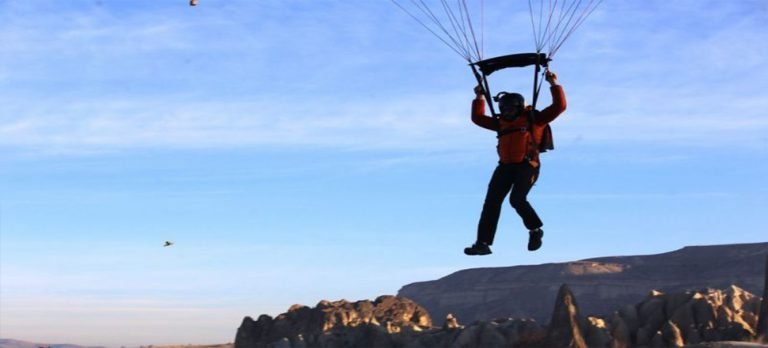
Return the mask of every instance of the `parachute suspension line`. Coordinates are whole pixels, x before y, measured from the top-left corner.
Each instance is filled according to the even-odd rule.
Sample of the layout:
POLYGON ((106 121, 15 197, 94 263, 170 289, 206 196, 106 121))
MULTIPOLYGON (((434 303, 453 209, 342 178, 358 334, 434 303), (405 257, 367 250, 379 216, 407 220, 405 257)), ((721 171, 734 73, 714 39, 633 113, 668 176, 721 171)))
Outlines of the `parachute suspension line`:
POLYGON ((552 0, 549 0, 550 6, 550 10, 547 19, 546 27, 543 27, 544 19, 544 7, 543 0, 540 2, 538 7, 533 6, 533 0, 528 0, 529 8, 529 14, 531 19, 532 29, 536 51, 539 54, 545 47, 551 35, 551 21, 553 14, 552 7, 552 0), (538 11, 538 21, 536 14, 538 11))
POLYGON ((541 47, 542 49, 545 42, 543 39, 545 31, 542 28, 542 24, 543 20, 542 20, 544 12, 543 6, 543 2, 539 9, 538 31, 538 32, 540 36, 539 42, 537 46, 541 47))
MULTIPOLYGON (((455 16, 448 5, 445 0, 441 0, 441 4, 446 15, 453 31, 453 35, 449 33, 445 27, 442 31, 455 42, 457 46, 461 48, 464 53, 465 57, 469 55, 469 52, 467 51, 465 41, 461 43, 462 36, 459 32, 458 25, 455 16)), ((441 23, 431 10, 429 12, 435 22, 442 27, 441 23)), ((423 6, 428 9, 423 1, 424 0, 420 0, 423 6)))
MULTIPOLYGON (((537 53, 541 53, 549 39, 552 23, 553 13, 552 9, 557 5, 553 5, 552 0, 549 0, 549 11, 547 11, 546 20, 546 26, 544 19, 545 17, 543 0, 539 3, 538 7, 535 7, 533 3, 536 0, 528 0, 529 13, 531 21, 532 29, 536 51, 537 53)), ((555 0, 555 4, 558 2, 555 0)))
POLYGON ((395 0, 391 0, 392 4, 393 3, 404 12, 414 19, 418 23, 428 31, 452 50, 459 55, 467 59, 466 54, 461 52, 461 50, 456 47, 445 39, 431 28, 418 17, 408 10, 395 0))
POLYGON ((436 5, 428 5, 426 0, 390 0, 394 4, 418 23, 464 59, 471 63, 482 59, 481 45, 478 41, 472 21, 467 0, 458 0, 454 3, 450 0, 440 0, 441 12, 436 5))
POLYGON ((537 26, 534 13, 533 8, 532 0, 528 0, 529 6, 529 12, 531 21, 532 31, 534 37, 534 41, 537 53, 540 53, 543 47, 543 45, 539 37, 539 31, 537 30, 537 26))
POLYGON ((466 0, 456 0, 459 1, 463 10, 461 13, 463 18, 464 18, 472 38, 472 44, 468 47, 474 47, 476 53, 475 60, 478 61, 483 59, 483 53, 482 49, 483 41, 483 11, 482 0, 481 1, 481 28, 480 26, 481 33, 480 35, 481 37, 479 45, 478 42, 477 37, 475 33, 474 26, 472 23, 469 9, 468 8, 466 0))
POLYGON ((543 0, 534 5, 535 0, 528 0, 530 16, 534 35, 535 46, 538 54, 547 46, 549 50, 547 54, 551 59, 562 45, 583 23, 596 9, 604 0, 548 0, 548 4, 545 4, 543 0), (548 7, 548 16, 544 17, 545 6, 548 7))
MULTIPOLYGON (((558 1, 555 0, 554 4, 551 4, 549 11, 549 18, 547 24, 547 32, 544 39, 544 42, 549 42, 549 52, 551 55, 553 46, 552 44, 553 38, 557 33, 565 18, 568 12, 565 7, 567 0, 562 0, 559 10, 557 6, 558 1), (558 15, 553 24, 552 20, 555 16, 556 12, 558 15)), ((572 1, 571 5, 575 4, 572 1)))
POLYGON ((423 0, 411 0, 411 3, 421 10, 423 14, 429 18, 435 26, 439 28, 443 33, 453 44, 457 51, 461 51, 460 55, 470 62, 471 60, 471 51, 467 48, 466 44, 460 41, 461 36, 456 31, 456 27, 453 19, 455 18, 450 11, 450 7, 446 6, 445 0, 442 0, 443 8, 456 34, 451 34, 450 32, 439 18, 423 0))
POLYGON ((582 0, 578 0, 570 4, 567 9, 561 11, 560 16, 559 22, 555 29, 552 33, 552 39, 549 40, 550 46, 550 54, 555 51, 555 47, 559 47, 565 40, 565 34, 569 27, 572 28, 571 23, 572 23, 577 12, 578 8, 582 2, 582 0))
POLYGON ((456 14, 446 0, 441 0, 441 4, 455 35, 456 41, 461 41, 461 46, 466 53, 466 57, 472 57, 472 45, 467 34, 465 13, 461 9, 461 0, 458 1, 459 5, 460 18, 456 16, 456 14))
POLYGON ((480 0, 480 10, 481 26, 480 25, 481 34, 480 45, 481 61, 484 56, 484 21, 485 23, 484 16, 484 12, 485 14, 484 7, 484 0, 480 0))
MULTIPOLYGON (((549 14, 547 19, 547 23, 545 31, 542 37, 542 42, 547 42, 551 40, 552 34, 560 24, 563 18, 558 18, 557 22, 553 22, 554 15, 556 11, 558 4, 558 0, 553 1, 551 0, 549 2, 549 14)), ((561 4, 561 14, 563 8, 565 4, 565 0, 561 4)))
POLYGON ((470 62, 482 59, 482 55, 474 29, 469 9, 466 0, 456 0, 456 9, 451 7, 447 0, 441 0, 441 2, 444 12, 450 23, 454 31, 456 41, 463 41, 462 47, 466 53, 465 57, 470 62))
POLYGON ((602 2, 604 0, 590 0, 584 10, 574 24, 567 33, 551 51, 550 56, 559 50, 563 43, 577 30, 596 9, 602 2))

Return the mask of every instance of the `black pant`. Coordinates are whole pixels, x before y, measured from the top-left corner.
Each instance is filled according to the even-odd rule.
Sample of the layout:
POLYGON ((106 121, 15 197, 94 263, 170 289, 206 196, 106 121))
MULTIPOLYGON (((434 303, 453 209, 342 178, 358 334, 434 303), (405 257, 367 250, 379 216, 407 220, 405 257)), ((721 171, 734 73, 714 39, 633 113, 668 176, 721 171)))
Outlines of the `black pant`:
POLYGON ((522 219, 525 226, 530 230, 540 228, 543 224, 533 208, 527 200, 527 196, 538 177, 540 166, 535 168, 526 161, 521 163, 507 164, 499 163, 494 172, 489 184, 480 219, 478 225, 477 241, 491 245, 494 239, 503 201, 509 192, 509 202, 522 219))

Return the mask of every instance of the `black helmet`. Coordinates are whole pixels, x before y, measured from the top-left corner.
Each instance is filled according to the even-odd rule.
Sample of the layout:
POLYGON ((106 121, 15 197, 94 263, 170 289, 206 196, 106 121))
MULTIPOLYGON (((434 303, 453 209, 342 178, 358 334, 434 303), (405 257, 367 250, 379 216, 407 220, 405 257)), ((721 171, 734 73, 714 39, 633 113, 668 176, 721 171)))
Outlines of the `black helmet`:
POLYGON ((498 103, 500 111, 502 115, 507 114, 511 114, 516 117, 524 108, 524 98, 521 94, 517 93, 499 92, 493 99, 498 103))

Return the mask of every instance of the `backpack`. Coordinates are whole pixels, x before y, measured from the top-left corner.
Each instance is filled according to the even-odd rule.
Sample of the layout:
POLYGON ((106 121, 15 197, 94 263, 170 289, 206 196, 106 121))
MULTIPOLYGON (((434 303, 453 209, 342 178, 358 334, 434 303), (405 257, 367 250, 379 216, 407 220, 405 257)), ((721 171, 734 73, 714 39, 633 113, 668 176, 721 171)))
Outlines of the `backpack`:
POLYGON ((543 130, 541 141, 538 144, 538 149, 540 153, 545 152, 549 150, 554 150, 554 145, 552 133, 552 129, 548 123, 543 130))
MULTIPOLYGON (((542 153, 554 149, 554 145, 552 131, 550 124, 549 123, 545 125, 543 130, 541 139, 538 144, 535 143, 535 139, 532 137, 532 141, 537 147, 539 153, 542 153)), ((533 121, 533 117, 537 116, 539 112, 538 110, 534 110, 534 111, 529 118, 529 127, 533 121)))

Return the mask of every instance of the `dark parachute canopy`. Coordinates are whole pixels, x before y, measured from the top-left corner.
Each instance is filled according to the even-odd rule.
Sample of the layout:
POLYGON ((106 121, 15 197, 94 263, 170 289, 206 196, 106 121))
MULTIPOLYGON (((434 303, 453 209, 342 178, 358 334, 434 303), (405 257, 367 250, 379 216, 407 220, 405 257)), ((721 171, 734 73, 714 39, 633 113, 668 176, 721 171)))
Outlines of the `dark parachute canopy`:
MULTIPOLYGON (((535 52, 513 54, 486 59, 483 55, 483 16, 486 9, 485 0, 390 0, 398 7, 411 17, 438 39, 468 62, 479 83, 484 86, 485 94, 492 114, 496 116, 491 100, 487 76, 501 69, 535 65, 533 102, 534 108, 540 87, 538 79, 541 66, 546 67, 564 43, 584 22, 595 10, 603 0, 527 0, 527 9, 530 16, 535 52)), ((526 0, 518 0, 522 11, 526 0)), ((489 6, 489 10, 493 10, 493 6, 489 6)), ((498 3, 503 0, 498 0, 493 3, 498 3)))

